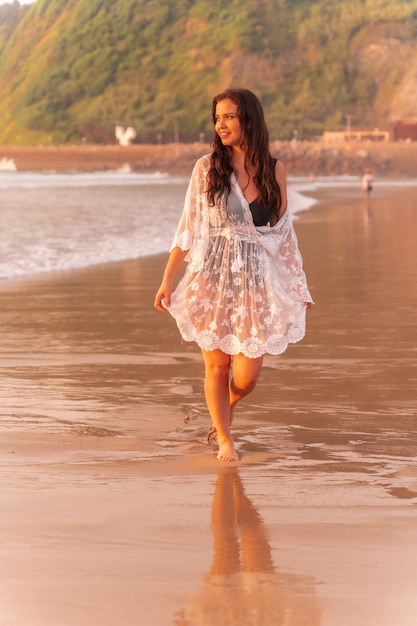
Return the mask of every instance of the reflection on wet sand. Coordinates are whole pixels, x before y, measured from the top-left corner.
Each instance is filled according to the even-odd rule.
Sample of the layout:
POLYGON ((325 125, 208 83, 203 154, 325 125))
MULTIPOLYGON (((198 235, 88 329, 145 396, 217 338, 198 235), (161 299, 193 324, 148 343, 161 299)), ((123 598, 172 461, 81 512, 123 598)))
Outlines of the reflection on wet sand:
POLYGON ((320 608, 311 579, 276 571, 274 565, 266 527, 261 516, 246 494, 238 470, 234 468, 225 468, 219 472, 216 482, 211 515, 213 538, 213 555, 212 564, 202 586, 198 589, 182 611, 176 617, 175 626, 212 626, 231 626, 235 624, 250 626, 303 626, 320 626, 320 608))

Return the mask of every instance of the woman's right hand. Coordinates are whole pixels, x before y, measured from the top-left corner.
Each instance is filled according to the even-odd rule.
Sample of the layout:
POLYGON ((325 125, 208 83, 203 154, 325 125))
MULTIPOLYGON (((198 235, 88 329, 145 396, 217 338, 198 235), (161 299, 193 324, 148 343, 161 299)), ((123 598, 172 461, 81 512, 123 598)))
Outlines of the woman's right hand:
POLYGON ((171 296, 172 288, 168 287, 165 283, 162 283, 156 294, 154 302, 154 307, 158 310, 163 312, 167 310, 170 305, 170 300, 171 296))

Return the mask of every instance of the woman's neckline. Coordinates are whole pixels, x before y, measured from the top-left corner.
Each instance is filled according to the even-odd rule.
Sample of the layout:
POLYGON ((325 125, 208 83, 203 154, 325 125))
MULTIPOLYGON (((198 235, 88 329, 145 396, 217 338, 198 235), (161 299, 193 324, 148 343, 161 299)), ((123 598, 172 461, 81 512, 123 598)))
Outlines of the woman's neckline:
POLYGON ((232 177, 232 183, 234 183, 239 190, 241 195, 245 199, 249 206, 255 202, 258 198, 258 196, 256 197, 251 201, 250 202, 246 196, 245 197, 244 191, 241 187, 235 172, 233 170, 232 177))

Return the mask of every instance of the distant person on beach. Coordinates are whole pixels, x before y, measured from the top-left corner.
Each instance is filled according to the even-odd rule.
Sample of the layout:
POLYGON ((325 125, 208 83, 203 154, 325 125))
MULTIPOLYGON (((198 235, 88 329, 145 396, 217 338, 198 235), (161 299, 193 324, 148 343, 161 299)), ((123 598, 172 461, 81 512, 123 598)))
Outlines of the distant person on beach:
POLYGON ((229 89, 213 98, 212 111, 214 130, 211 153, 200 158, 194 166, 183 209, 160 286, 155 297, 154 307, 161 311, 168 310, 175 319, 184 340, 195 341, 201 349, 205 366, 205 396, 212 423, 209 433, 209 442, 217 439, 219 460, 232 462, 240 460, 231 433, 234 406, 254 389, 261 371, 264 353, 279 355, 292 343, 300 341, 305 333, 306 308, 313 303, 308 289, 290 213, 287 209, 286 175, 283 164, 270 155, 269 137, 261 104, 255 94, 246 89, 229 89), (184 275, 173 292, 173 281, 185 258, 188 262, 184 275))
POLYGON ((369 197, 371 192, 373 188, 373 179, 370 168, 366 168, 361 180, 361 187, 363 191, 364 195, 365 193, 367 203, 369 203, 369 197))

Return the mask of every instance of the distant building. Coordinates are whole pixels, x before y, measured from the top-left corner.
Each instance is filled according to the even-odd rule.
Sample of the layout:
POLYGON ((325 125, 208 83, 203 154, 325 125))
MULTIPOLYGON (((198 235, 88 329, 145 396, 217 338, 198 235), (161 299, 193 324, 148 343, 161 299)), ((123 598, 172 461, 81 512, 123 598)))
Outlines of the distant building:
POLYGON ((394 134, 394 141, 417 141, 417 119, 410 119, 406 120, 398 120, 394 125, 393 136, 394 134))
POLYGON ((366 129, 353 129, 342 131, 326 131, 323 133, 322 140, 326 143, 362 142, 371 141, 373 142, 390 141, 390 131, 383 131, 376 128, 372 130, 366 129))

